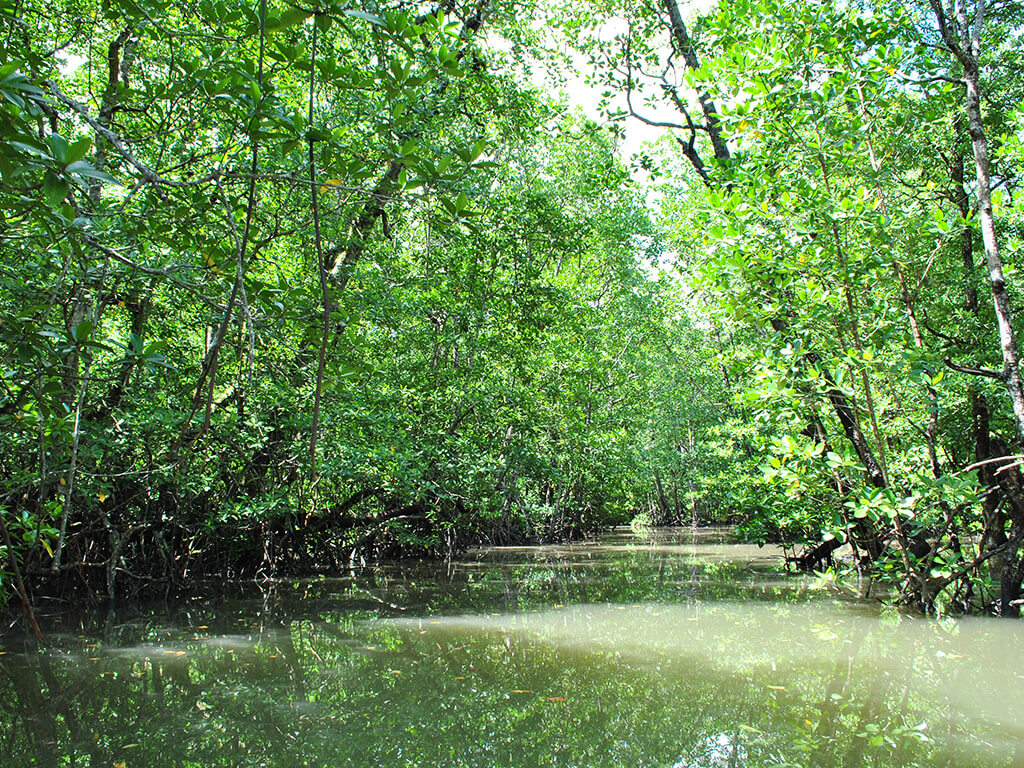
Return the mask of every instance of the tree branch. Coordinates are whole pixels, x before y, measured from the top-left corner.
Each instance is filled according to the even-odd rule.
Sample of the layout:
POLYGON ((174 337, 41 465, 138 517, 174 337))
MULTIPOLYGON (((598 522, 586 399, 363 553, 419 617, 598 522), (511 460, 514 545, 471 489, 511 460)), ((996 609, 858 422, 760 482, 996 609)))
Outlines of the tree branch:
POLYGON ((995 371, 987 369, 973 368, 954 363, 950 358, 945 358, 944 363, 952 370, 970 375, 991 378, 1002 382, 1006 382, 1006 373, 1003 371, 995 371))
MULTIPOLYGON (((191 187, 214 180, 218 177, 220 171, 215 171, 202 178, 185 182, 168 179, 162 176, 139 160, 124 144, 122 140, 112 131, 104 126, 89 114, 87 107, 65 95, 50 81, 44 81, 44 85, 57 100, 77 113, 94 131, 105 139, 115 148, 122 158, 135 168, 145 180, 154 185, 178 188, 191 187)), ((164 193, 158 189, 158 194, 162 199, 166 199, 164 193)))

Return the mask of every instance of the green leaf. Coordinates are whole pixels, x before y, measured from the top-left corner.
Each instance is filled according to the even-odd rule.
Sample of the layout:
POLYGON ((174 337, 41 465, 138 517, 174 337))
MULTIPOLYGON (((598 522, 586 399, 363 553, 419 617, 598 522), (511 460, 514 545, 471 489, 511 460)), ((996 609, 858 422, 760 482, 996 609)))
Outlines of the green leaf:
POLYGON ((66 140, 60 134, 52 133, 47 138, 47 142, 51 150, 53 157, 62 165, 70 162, 68 159, 69 146, 66 140))
POLYGON ((72 164, 82 159, 91 147, 92 143, 91 139, 87 138, 81 138, 74 142, 68 149, 66 155, 65 163, 72 164))
POLYGON ((303 9, 289 9, 276 16, 268 17, 265 23, 265 29, 268 31, 275 31, 292 27, 304 22, 311 14, 303 9))
POLYGON ((43 189, 44 199, 49 207, 55 209, 59 207, 68 194, 69 186, 65 180, 52 171, 48 171, 44 176, 43 189))
POLYGON ((345 10, 344 12, 346 15, 366 21, 376 26, 385 27, 386 23, 382 17, 373 14, 355 10, 345 10))
POLYGON ((77 343, 81 343, 88 339, 93 330, 93 323, 89 320, 84 320, 71 331, 72 339, 77 343))
POLYGON ((316 15, 315 22, 317 29, 321 32, 325 32, 329 30, 333 22, 333 17, 328 14, 321 13, 316 15))
POLYGON ((81 177, 86 177, 117 184, 118 182, 111 176, 97 169, 90 163, 86 161, 80 160, 67 166, 68 172, 81 177))

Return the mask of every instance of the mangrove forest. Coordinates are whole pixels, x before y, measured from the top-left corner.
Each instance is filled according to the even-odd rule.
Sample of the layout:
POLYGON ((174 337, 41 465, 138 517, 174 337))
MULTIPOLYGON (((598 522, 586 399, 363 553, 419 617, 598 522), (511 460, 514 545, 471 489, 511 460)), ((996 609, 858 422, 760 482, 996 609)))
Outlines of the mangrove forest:
POLYGON ((894 611, 1017 616, 1024 599, 1024 409, 1018 257, 1024 255, 1024 135, 1023 6, 1008 0, 849 1, 737 0, 692 5, 674 0, 253 0, 0 0, 0 597, 14 626, 39 634, 36 614, 63 606, 117 605, 192 593, 215 584, 346 574, 390 558, 453 562, 476 546, 568 543, 616 527, 729 525, 738 541, 781 546, 776 564, 881 597, 894 611))

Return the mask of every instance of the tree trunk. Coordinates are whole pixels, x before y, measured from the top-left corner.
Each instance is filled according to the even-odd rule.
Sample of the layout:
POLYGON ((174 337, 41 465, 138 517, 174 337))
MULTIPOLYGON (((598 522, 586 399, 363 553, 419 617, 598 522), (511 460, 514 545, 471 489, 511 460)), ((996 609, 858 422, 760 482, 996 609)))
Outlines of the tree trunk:
MULTIPOLYGON (((973 24, 969 22, 966 0, 959 0, 955 5, 955 19, 948 18, 939 0, 929 0, 943 41, 963 69, 963 80, 966 87, 966 111, 970 138, 975 161, 979 218, 1003 361, 1001 376, 1011 402, 1018 440, 1024 441, 1024 396, 1019 361, 1019 349, 1012 322, 1012 313, 1002 263, 999 242, 996 236, 991 191, 989 144, 984 129, 981 107, 980 67, 981 35, 986 7, 985 0, 976 0, 973 24)), ((1011 531, 1006 543, 1005 568, 1002 575, 1000 606, 1002 615, 1016 616, 1018 612, 1017 600, 1021 592, 1022 572, 1019 551, 1024 532, 1024 517, 1016 503, 1012 503, 1011 531)))
MULTIPOLYGON (((692 71, 699 69, 700 63, 682 17, 677 0, 664 0, 664 6, 669 18, 674 47, 683 58, 688 69, 692 71)), ((716 160, 721 164, 730 159, 730 150, 721 132, 720 119, 715 105, 708 92, 705 90, 698 93, 698 98, 704 118, 704 124, 712 145, 716 160)))
POLYGON ((985 256, 991 288, 1004 365, 1002 378, 1011 401, 1018 438, 1024 441, 1024 393, 1019 364, 1019 349, 1012 323, 1012 314, 1003 269, 999 244, 995 231, 991 188, 989 147, 982 120, 979 59, 980 51, 980 36, 985 10, 985 0, 977 0, 973 25, 969 25, 965 0, 956 4, 956 20, 948 19, 939 0, 930 0, 944 43, 963 68, 963 79, 966 86, 966 109, 969 133, 975 160, 979 217, 985 256))
POLYGON ((658 501, 659 513, 658 519, 654 523, 658 525, 665 525, 669 520, 671 515, 670 506, 664 490, 663 483, 659 473, 655 470, 654 475, 658 501))

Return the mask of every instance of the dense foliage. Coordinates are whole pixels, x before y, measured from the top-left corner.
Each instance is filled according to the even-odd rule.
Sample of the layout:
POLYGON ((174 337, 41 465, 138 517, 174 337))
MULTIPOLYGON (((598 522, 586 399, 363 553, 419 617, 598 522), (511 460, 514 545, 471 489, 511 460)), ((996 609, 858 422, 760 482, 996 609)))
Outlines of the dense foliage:
POLYGON ((629 92, 631 101, 615 116, 672 124, 674 142, 661 160, 666 187, 661 221, 688 280, 706 297, 707 321, 729 344, 725 354, 748 432, 761 459, 766 501, 753 511, 748 530, 762 538, 805 537, 810 546, 794 560, 805 569, 823 567, 837 548, 849 542, 860 574, 894 580, 901 599, 924 609, 985 607, 1016 615, 1022 574, 1019 552, 1024 521, 1018 455, 1024 422, 1013 308, 1019 301, 1011 284, 1020 240, 1015 165, 1021 83, 1008 64, 1018 46, 1019 10, 1007 4, 823 4, 773 0, 727 3, 687 25, 673 0, 616 7, 627 23, 610 36, 597 19, 577 21, 567 31, 598 65, 595 76, 613 92, 629 92))
POLYGON ((692 514, 684 467, 695 464, 674 437, 694 416, 676 411, 680 399, 707 412, 720 393, 705 387, 707 355, 694 350, 679 286, 656 271, 657 244, 639 192, 615 156, 612 135, 517 82, 513 65, 530 43, 510 9, 480 4, 356 9, 329 3, 307 10, 276 2, 251 8, 222 2, 5 3, 0 117, 3 226, 0 426, 5 588, 90 590, 112 598, 149 586, 182 585, 203 574, 243 576, 333 569, 368 555, 453 551, 476 541, 515 542, 566 537, 652 509, 654 520, 692 514), (491 51, 484 33, 508 43, 491 51))
POLYGON ((748 536, 807 544, 796 565, 819 570, 847 543, 860 575, 895 582, 900 599, 924 609, 1017 611, 1024 571, 1024 481, 1018 468, 1024 409, 1013 313, 1021 215, 1015 168, 1020 158, 1019 10, 1007 3, 825 4, 791 0, 738 0, 686 20, 676 0, 619 0, 539 7, 494 2, 262 4, 3 0, 0 45, 0 250, 0 476, 5 590, 95 590, 111 598, 149 584, 180 585, 201 574, 247 575, 325 570, 379 553, 450 553, 471 543, 557 539, 637 517, 655 523, 742 517, 748 536), (528 85, 531 69, 581 61, 604 94, 610 129, 582 118, 528 85), (658 193, 642 190, 616 154, 620 122, 629 118, 667 127, 667 139, 638 159, 658 193))

